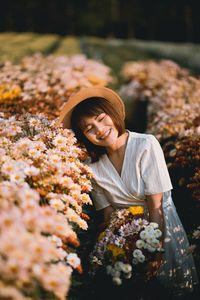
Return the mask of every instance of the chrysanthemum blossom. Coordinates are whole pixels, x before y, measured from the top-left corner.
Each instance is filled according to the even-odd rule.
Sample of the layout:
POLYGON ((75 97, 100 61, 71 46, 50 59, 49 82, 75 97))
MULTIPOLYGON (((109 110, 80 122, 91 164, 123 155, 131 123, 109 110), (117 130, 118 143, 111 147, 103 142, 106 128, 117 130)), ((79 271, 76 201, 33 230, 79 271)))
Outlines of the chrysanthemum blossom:
POLYGON ((139 256, 143 255, 141 250, 137 249, 133 251, 133 256, 134 258, 138 258, 139 256))
POLYGON ((140 232, 140 237, 142 240, 146 240, 149 236, 149 233, 145 230, 144 230, 140 232))
POLYGON ((69 253, 66 259, 67 263, 74 268, 77 268, 80 264, 80 259, 76 253, 69 253))
POLYGON ((155 229, 159 228, 158 227, 158 223, 152 222, 151 221, 149 225, 153 227, 155 229))
POLYGON ((154 233, 155 238, 158 238, 162 236, 162 233, 160 229, 156 229, 155 228, 154 233))
POLYGON ((26 167, 24 171, 24 175, 25 174, 28 176, 37 176, 39 174, 40 170, 37 168, 33 166, 28 166, 30 167, 26 167))
POLYGON ((48 239, 50 242, 58 247, 61 247, 62 245, 62 240, 58 237, 55 235, 51 235, 53 236, 49 236, 48 239))
POLYGON ((136 247, 139 248, 143 248, 145 244, 144 240, 140 240, 140 239, 136 241, 136 247))
POLYGON ((49 202, 49 203, 51 207, 56 209, 59 210, 63 210, 65 207, 65 205, 61 200, 57 199, 51 199, 49 202))
POLYGON ((122 271, 124 266, 124 263, 121 261, 116 261, 114 265, 114 268, 119 271, 122 271))
POLYGON ((67 139, 63 136, 58 134, 54 139, 53 142, 54 145, 58 147, 63 147, 61 146, 66 145, 67 141, 67 139))
POLYGON ((122 281, 120 277, 113 277, 113 283, 117 285, 121 285, 122 283, 122 281))
POLYGON ((121 247, 122 248, 124 246, 125 240, 123 237, 120 236, 116 238, 115 241, 115 245, 121 247))
POLYGON ((125 273, 130 273, 132 270, 132 266, 129 264, 124 264, 123 267, 122 271, 125 273))

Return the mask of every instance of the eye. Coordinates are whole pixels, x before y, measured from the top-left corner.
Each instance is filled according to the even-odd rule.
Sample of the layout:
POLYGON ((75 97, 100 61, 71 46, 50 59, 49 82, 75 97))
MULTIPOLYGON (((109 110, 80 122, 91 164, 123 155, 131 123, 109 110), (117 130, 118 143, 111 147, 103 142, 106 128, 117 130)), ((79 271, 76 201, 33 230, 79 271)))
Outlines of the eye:
POLYGON ((85 131, 85 133, 89 133, 92 129, 92 125, 91 127, 88 127, 85 131))
POLYGON ((100 122, 104 119, 106 115, 105 114, 101 114, 99 117, 99 122, 100 122))

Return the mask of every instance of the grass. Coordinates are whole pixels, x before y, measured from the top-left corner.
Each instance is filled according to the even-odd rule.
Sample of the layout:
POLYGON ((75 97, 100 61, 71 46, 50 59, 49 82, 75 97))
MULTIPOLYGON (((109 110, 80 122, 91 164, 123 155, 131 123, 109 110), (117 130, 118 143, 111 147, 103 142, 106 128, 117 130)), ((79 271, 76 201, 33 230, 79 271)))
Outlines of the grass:
POLYGON ((79 54, 83 52, 82 51, 80 45, 79 39, 75 37, 71 36, 67 36, 67 37, 62 38, 60 43, 56 49, 55 48, 54 54, 59 55, 64 55, 71 56, 75 54, 79 54))
POLYGON ((36 52, 40 52, 46 55, 50 54, 65 55, 69 56, 80 53, 84 54, 89 58, 100 61, 111 67, 114 77, 116 77, 116 81, 112 87, 117 89, 122 84, 123 80, 120 74, 124 62, 135 60, 154 59, 170 59, 175 61, 182 66, 189 68, 196 73, 200 73, 200 45, 191 43, 183 44, 165 42, 135 40, 133 39, 127 40, 108 38, 106 39, 94 37, 61 36, 54 34, 19 33, 11 32, 0 33, 0 63, 2 63, 6 60, 9 60, 14 63, 18 63, 23 56, 32 54, 36 52))

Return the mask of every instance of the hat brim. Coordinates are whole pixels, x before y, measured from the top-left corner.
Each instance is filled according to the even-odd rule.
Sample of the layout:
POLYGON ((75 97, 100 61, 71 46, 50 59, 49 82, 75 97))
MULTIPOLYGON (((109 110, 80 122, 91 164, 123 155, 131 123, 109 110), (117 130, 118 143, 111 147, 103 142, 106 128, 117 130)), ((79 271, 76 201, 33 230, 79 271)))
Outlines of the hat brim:
POLYGON ((70 129, 71 127, 71 117, 73 110, 75 107, 77 105, 88 98, 95 97, 99 97, 107 99, 115 108, 117 108, 123 119, 125 119, 125 108, 124 103, 118 94, 112 90, 108 88, 101 86, 94 86, 96 87, 83 88, 74 95, 71 96, 66 103, 63 108, 60 114, 59 121, 63 123, 63 127, 66 128, 70 129))

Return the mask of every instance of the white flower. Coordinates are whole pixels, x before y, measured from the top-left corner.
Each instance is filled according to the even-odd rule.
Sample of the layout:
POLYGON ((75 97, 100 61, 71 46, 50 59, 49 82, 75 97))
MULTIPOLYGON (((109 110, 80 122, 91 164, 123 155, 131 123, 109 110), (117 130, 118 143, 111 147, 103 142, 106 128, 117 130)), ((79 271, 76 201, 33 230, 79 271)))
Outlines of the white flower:
POLYGON ((140 237, 142 240, 146 240, 149 236, 149 233, 145 230, 144 230, 140 232, 140 237))
POLYGON ((39 169, 33 166, 29 166, 25 168, 24 173, 29 176, 35 176, 39 174, 39 169))
POLYGON ((145 257, 146 256, 142 255, 138 257, 137 258, 140 263, 143 263, 145 261, 145 257))
POLYGON ((12 182, 19 183, 23 182, 25 177, 24 173, 20 172, 16 173, 14 173, 10 174, 10 181, 12 182))
POLYGON ((92 263, 95 263, 99 265, 102 265, 102 261, 100 260, 95 256, 93 256, 92 259, 92 263))
POLYGON ((143 255, 141 250, 137 249, 133 251, 133 256, 134 258, 138 258, 139 256, 143 255))
POLYGON ((141 227, 146 226, 148 224, 147 220, 139 218, 140 219, 134 220, 135 225, 141 227))
POLYGON ((155 229, 157 229, 158 228, 158 224, 154 222, 150 222, 150 225, 155 229))
POLYGON ((145 228, 145 231, 151 234, 153 234, 154 230, 153 226, 149 225, 148 224, 145 228))
POLYGON ((41 156, 41 152, 35 149, 30 149, 28 152, 29 155, 34 158, 39 158, 41 156))
POLYGON ((29 123, 29 124, 31 127, 40 125, 40 123, 38 119, 34 118, 30 118, 29 123))
POLYGON ((124 264, 123 267, 122 271, 125 273, 128 273, 132 271, 132 266, 129 264, 124 264))
POLYGON ((65 258, 68 254, 64 249, 60 248, 58 248, 57 251, 59 255, 59 258, 62 260, 66 259, 65 258))
POLYGON ((46 150, 46 145, 41 141, 33 141, 33 142, 29 144, 29 148, 32 149, 34 149, 38 151, 42 151, 46 150))
MULTIPOLYGON (((50 236, 47 238, 51 243, 56 245, 57 247, 61 247, 62 245, 62 240, 58 237, 55 235, 51 235, 53 236, 50 236)), ((66 254, 65 255, 66 257, 66 254)))
POLYGON ((138 264, 138 262, 137 258, 133 258, 132 261, 133 264, 136 265, 138 264))
POLYGON ((7 175, 9 175, 13 172, 14 168, 14 164, 10 161, 6 162, 2 165, 1 171, 7 175))
POLYGON ((193 238, 197 239, 200 238, 200 230, 195 230, 193 233, 193 238))
POLYGON ((89 195, 85 193, 84 193, 80 195, 80 199, 83 203, 87 204, 91 204, 92 206, 92 200, 91 200, 89 195))
POLYGON ((137 240, 136 245, 137 248, 143 248, 145 244, 146 243, 142 240, 137 240))
POLYGON ((114 263, 114 268, 119 271, 122 271, 124 265, 123 262, 119 261, 116 261, 115 265, 114 263))
POLYGON ((154 236, 150 236, 150 237, 146 239, 146 242, 151 245, 152 245, 152 243, 155 239, 155 237, 154 236))
POLYGON ((124 211, 125 210, 121 210, 119 209, 116 213, 118 218, 120 219, 124 219, 125 218, 124 211))
POLYGON ((55 164, 60 162, 61 158, 61 157, 55 154, 53 156, 52 154, 49 158, 50 161, 55 164))
POLYGON ((156 239, 154 239, 151 243, 152 246, 156 248, 158 248, 160 244, 160 241, 156 239))
POLYGON ((132 277, 132 273, 130 272, 128 273, 124 273, 124 276, 126 279, 130 279, 132 277))
POLYGON ((13 125, 9 126, 6 130, 8 135, 10 136, 14 136, 18 133, 22 132, 22 131, 21 127, 13 125))
POLYGON ((160 229, 156 229, 155 231, 154 229, 154 235, 157 239, 158 238, 162 236, 162 233, 160 229))
POLYGON ((74 183, 71 177, 67 176, 64 176, 60 178, 60 182, 63 186, 68 188, 69 190, 71 188, 74 183))
POLYGON ((120 275, 120 271, 119 271, 114 268, 113 267, 110 271, 110 275, 113 277, 119 277, 120 275))
POLYGON ((61 200, 57 199, 51 199, 49 202, 50 206, 58 210, 63 210, 65 207, 65 205, 61 200))
POLYGON ((69 253, 66 260, 68 261, 66 262, 74 268, 78 267, 80 264, 80 259, 77 255, 76 253, 69 253))
POLYGON ((122 281, 120 277, 113 277, 113 280, 114 284, 119 285, 123 284, 122 283, 122 281))
POLYGON ((62 135, 58 134, 53 140, 53 144, 56 146, 60 148, 61 147, 64 145, 66 145, 67 141, 67 138, 63 137, 62 135))
POLYGON ((148 245, 147 243, 146 248, 149 252, 155 252, 156 250, 156 248, 152 247, 149 243, 148 245))
POLYGON ((121 247, 122 248, 125 242, 125 239, 124 238, 120 236, 121 237, 117 237, 115 240, 115 245, 121 247))

